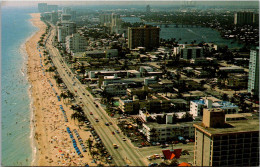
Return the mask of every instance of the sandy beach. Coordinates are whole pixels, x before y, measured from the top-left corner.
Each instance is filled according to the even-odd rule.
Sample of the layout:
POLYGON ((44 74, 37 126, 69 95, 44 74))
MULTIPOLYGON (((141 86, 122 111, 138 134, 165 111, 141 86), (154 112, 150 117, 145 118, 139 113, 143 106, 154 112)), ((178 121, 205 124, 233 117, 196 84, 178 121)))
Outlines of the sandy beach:
POLYGON ((57 92, 58 96, 61 93, 54 80, 49 72, 43 72, 44 70, 49 68, 50 65, 44 65, 46 57, 43 56, 43 48, 37 48, 37 43, 40 39, 41 35, 45 32, 46 26, 40 19, 40 14, 31 14, 32 18, 31 20, 32 24, 40 29, 26 42, 26 50, 28 54, 27 69, 29 81, 31 85, 31 93, 33 101, 33 111, 34 119, 31 121, 34 128, 34 138, 36 149, 36 158, 33 165, 44 166, 81 166, 87 163, 91 166, 99 164, 101 162, 92 163, 92 158, 89 154, 89 150, 87 148, 87 152, 83 152, 79 142, 75 134, 73 134, 79 148, 84 157, 80 159, 73 146, 72 141, 66 129, 68 126, 72 132, 76 128, 86 148, 87 146, 85 142, 91 135, 89 131, 84 131, 83 129, 79 129, 77 121, 71 120, 70 115, 74 112, 70 109, 70 105, 64 104, 65 100, 58 101, 53 89, 57 92), (62 105, 67 115, 68 121, 66 123, 64 117, 59 105, 62 105), (52 88, 49 82, 50 80, 53 85, 52 88), (42 61, 43 67, 40 65, 42 61))

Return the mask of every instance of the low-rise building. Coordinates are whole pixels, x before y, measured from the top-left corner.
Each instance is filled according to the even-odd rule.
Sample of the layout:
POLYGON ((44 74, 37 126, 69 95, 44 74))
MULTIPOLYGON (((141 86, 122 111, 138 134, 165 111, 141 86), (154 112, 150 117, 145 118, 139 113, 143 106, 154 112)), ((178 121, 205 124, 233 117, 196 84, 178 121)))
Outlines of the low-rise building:
POLYGON ((105 58, 106 56, 106 54, 104 50, 95 50, 93 51, 86 51, 85 54, 86 57, 97 58, 105 58))
POLYGON ((225 81, 225 86, 227 86, 229 88, 241 88, 239 89, 247 88, 248 82, 248 75, 244 74, 231 74, 233 75, 229 75, 229 76, 225 81))
POLYGON ((100 76, 114 76, 115 73, 118 77, 125 78, 131 78, 131 76, 135 77, 136 78, 140 78, 140 72, 139 72, 136 70, 121 70, 117 71, 111 70, 102 70, 100 71, 89 71, 88 74, 89 72, 89 77, 90 79, 94 78, 98 78, 100 76))
POLYGON ((102 84, 101 89, 108 94, 114 96, 119 96, 126 95, 127 84, 123 84, 117 83, 119 84, 115 84, 103 85, 102 84))
POLYGON ((228 67, 221 67, 220 66, 219 71, 221 71, 229 73, 244 73, 245 72, 243 68, 238 66, 232 66, 228 67))
POLYGON ((203 116, 203 109, 219 108, 223 109, 226 114, 228 114, 237 113, 239 108, 238 106, 230 102, 226 101, 222 101, 216 98, 212 97, 206 97, 199 100, 194 100, 190 101, 190 114, 192 114, 194 118, 195 117, 199 117, 203 116))
POLYGON ((148 72, 153 72, 153 68, 148 66, 140 66, 140 71, 141 73, 148 72))
POLYGON ((133 100, 125 99, 119 99, 119 107, 122 111, 122 112, 131 114, 135 113, 135 114, 139 113, 139 110, 144 108, 151 113, 156 113, 167 112, 172 105, 171 101, 166 99, 158 98, 154 96, 149 97, 149 94, 145 100, 139 100, 136 95, 135 97, 134 95, 133 100), (127 107, 129 106, 134 106, 132 107, 127 107))
POLYGON ((181 44, 177 47, 174 47, 174 52, 172 52, 176 55, 180 54, 180 58, 188 60, 203 57, 203 48, 195 45, 189 44, 181 44))
POLYGON ((150 123, 143 123, 142 133, 146 136, 148 142, 160 142, 171 141, 175 139, 179 136, 181 136, 187 138, 193 138, 194 136, 194 131, 193 122, 182 123, 174 124, 162 124, 154 123, 148 122, 150 123))

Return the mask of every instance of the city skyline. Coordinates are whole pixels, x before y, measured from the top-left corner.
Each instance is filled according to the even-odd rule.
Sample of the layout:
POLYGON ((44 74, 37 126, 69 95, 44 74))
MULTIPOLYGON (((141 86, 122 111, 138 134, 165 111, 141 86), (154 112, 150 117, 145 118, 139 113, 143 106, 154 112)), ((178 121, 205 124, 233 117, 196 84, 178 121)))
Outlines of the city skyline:
POLYGON ((22 6, 20 7, 32 6, 36 7, 38 3, 42 3, 46 2, 50 4, 56 4, 60 6, 70 6, 89 5, 112 5, 121 6, 128 5, 132 6, 147 5, 153 5, 153 7, 160 6, 166 6, 170 5, 177 6, 193 5, 197 7, 202 6, 219 6, 226 7, 230 6, 245 7, 258 7, 259 5, 259 1, 253 1, 249 0, 241 1, 210 1, 212 0, 204 1, 192 1, 188 0, 180 1, 175 0, 169 1, 159 1, 161 2, 155 1, 142 1, 136 0, 128 1, 117 0, 119 1, 111 0, 112 1, 108 0, 107 1, 101 0, 96 1, 92 0, 84 1, 76 1, 74 2, 66 1, 22 1, 24 0, 18 1, 11 1, 6 0, 8 1, 2 1, 1 4, 3 7, 6 6, 22 6))

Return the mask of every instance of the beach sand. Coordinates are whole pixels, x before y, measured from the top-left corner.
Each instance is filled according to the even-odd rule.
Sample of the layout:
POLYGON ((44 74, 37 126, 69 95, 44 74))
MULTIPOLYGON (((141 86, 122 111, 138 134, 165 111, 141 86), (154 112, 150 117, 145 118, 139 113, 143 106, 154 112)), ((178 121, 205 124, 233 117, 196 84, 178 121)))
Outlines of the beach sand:
POLYGON ((40 39, 41 35, 45 32, 46 26, 40 19, 40 14, 37 13, 31 14, 32 18, 31 20, 32 24, 40 29, 26 42, 26 50, 28 54, 27 70, 29 81, 31 85, 31 93, 33 101, 33 112, 34 118, 32 122, 34 129, 34 139, 37 150, 34 165, 43 166, 81 166, 87 163, 91 166, 97 165, 101 162, 92 163, 92 158, 89 154, 89 150, 86 148, 88 152, 83 152, 75 134, 73 133, 73 129, 77 130, 84 143, 85 147, 87 147, 85 142, 91 135, 89 131, 84 131, 83 128, 79 129, 77 121, 71 120, 70 115, 74 112, 70 109, 70 105, 63 104, 64 100, 58 101, 58 100, 51 86, 47 80, 51 81, 55 90, 59 95, 61 92, 57 86, 50 72, 43 73, 43 69, 48 69, 50 65, 44 65, 41 67, 40 61, 44 64, 44 59, 47 58, 43 56, 43 48, 37 48, 37 43, 40 39), (69 127, 73 134, 79 148, 84 157, 80 158, 77 154, 73 146, 72 141, 67 132, 65 127, 69 127), (68 117, 68 122, 65 122, 65 120, 59 105, 62 105, 68 117), (41 57, 38 55, 41 54, 41 57))

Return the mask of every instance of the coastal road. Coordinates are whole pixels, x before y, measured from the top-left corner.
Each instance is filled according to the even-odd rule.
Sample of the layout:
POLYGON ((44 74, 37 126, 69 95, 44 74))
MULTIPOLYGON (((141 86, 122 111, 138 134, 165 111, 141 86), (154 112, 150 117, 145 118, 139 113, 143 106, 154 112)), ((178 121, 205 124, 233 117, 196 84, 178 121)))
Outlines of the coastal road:
POLYGON ((65 63, 58 50, 51 44, 54 39, 55 33, 52 28, 51 34, 47 41, 46 46, 49 51, 50 55, 52 55, 52 59, 54 64, 57 68, 57 70, 62 78, 66 85, 69 90, 77 95, 77 99, 83 103, 84 107, 83 106, 84 111, 88 117, 94 128, 102 140, 105 146, 112 156, 116 165, 121 166, 129 165, 132 166, 144 166, 148 164, 142 161, 144 158, 131 143, 129 140, 123 142, 122 138, 125 137, 122 133, 118 134, 114 131, 119 130, 116 124, 100 107, 96 107, 93 100, 88 92, 78 80, 78 79, 74 77, 71 71, 65 63), (113 122, 113 125, 105 126, 105 122, 113 122), (118 149, 113 149, 113 144, 118 144, 118 149), (91 111, 94 115, 89 115, 91 111), (96 122, 95 118, 96 118, 100 121, 96 122), (116 133, 113 136, 112 132, 116 133), (73 87, 73 82, 75 84, 73 87))

